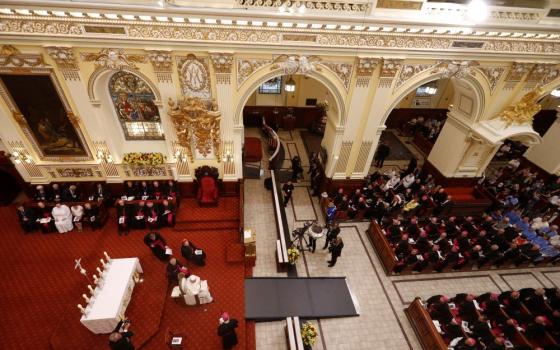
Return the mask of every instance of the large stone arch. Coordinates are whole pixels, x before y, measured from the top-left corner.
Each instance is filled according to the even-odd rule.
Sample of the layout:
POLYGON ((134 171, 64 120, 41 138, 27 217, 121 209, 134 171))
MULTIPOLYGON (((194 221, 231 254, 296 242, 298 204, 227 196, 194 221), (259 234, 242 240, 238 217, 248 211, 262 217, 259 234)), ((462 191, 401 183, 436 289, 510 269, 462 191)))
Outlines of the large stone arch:
MULTIPOLYGON (((252 93, 261 85, 265 82, 271 79, 285 74, 282 69, 278 68, 271 69, 271 64, 260 68, 238 88, 238 103, 235 111, 234 122, 235 126, 240 127, 243 125, 243 120, 242 115, 244 107, 252 93)), ((327 69, 323 68, 319 70, 308 72, 306 75, 322 83, 328 90, 330 94, 334 97, 335 107, 338 117, 334 124, 338 127, 343 127, 346 122, 345 89, 342 85, 337 77, 327 69)))
MULTIPOLYGON (((413 91, 424 84, 444 78, 442 73, 433 73, 431 69, 427 69, 413 77, 392 92, 391 97, 387 104, 388 107, 385 110, 379 125, 384 126, 391 112, 398 104, 401 100, 413 91)), ((472 122, 479 120, 483 114, 485 109, 485 102, 487 98, 488 88, 487 83, 470 74, 463 78, 457 78, 460 82, 465 84, 469 87, 476 97, 475 104, 469 117, 472 122)), ((455 98, 458 92, 455 92, 454 100, 455 98)))

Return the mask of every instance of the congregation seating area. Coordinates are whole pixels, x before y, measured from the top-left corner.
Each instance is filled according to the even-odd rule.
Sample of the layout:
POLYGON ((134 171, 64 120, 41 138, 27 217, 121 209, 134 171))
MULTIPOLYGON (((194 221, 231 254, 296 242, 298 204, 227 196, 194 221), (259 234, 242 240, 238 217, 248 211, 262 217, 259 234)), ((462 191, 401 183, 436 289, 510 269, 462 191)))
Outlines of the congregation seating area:
POLYGON ((465 293, 458 294, 451 298, 443 295, 436 295, 424 301, 417 297, 405 311, 425 350, 438 350, 455 349, 459 350, 476 349, 557 349, 560 343, 560 291, 556 288, 543 289, 525 288, 518 291, 507 291, 500 293, 486 293, 477 296, 465 293))
POLYGON ((393 170, 382 174, 375 172, 368 177, 363 184, 348 188, 339 188, 337 192, 329 194, 327 192, 323 193, 321 203, 323 213, 328 220, 345 221, 353 220, 357 221, 375 219, 380 221, 385 217, 391 217, 401 214, 407 217, 413 216, 426 217, 433 215, 480 215, 491 205, 491 201, 479 187, 452 187, 446 188, 436 185, 434 177, 423 170, 410 167, 400 174, 393 170))
POLYGON ((552 226, 541 227, 539 220, 530 221, 526 218, 522 218, 518 211, 509 211, 503 214, 500 210, 491 214, 478 217, 455 217, 419 219, 415 217, 408 219, 388 219, 381 226, 373 219, 367 232, 387 274, 403 274, 476 270, 495 268, 516 268, 532 266, 543 266, 556 264, 560 258, 560 252, 557 247, 558 227, 552 226))

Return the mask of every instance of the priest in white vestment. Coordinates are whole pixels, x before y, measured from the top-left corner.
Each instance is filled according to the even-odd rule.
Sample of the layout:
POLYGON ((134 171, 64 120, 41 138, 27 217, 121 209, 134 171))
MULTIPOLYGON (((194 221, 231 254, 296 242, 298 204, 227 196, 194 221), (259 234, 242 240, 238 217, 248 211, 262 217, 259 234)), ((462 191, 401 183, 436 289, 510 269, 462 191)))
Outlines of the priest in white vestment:
POLYGON ((206 280, 201 280, 199 276, 191 275, 187 278, 182 278, 180 281, 180 288, 184 296, 185 302, 188 305, 196 305, 210 303, 214 300, 213 299, 209 291, 208 285, 206 280))
POLYGON ((59 233, 63 233, 71 231, 73 228, 72 218, 72 214, 68 206, 67 206, 58 202, 52 210, 52 215, 55 220, 55 225, 59 233))

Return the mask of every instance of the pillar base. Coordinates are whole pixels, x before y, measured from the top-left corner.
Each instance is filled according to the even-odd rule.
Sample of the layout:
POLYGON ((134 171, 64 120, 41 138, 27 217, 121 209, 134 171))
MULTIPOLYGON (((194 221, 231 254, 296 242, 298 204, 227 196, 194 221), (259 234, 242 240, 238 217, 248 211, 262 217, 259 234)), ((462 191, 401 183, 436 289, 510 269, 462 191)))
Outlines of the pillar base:
POLYGON ((444 187, 474 187, 480 179, 480 177, 447 177, 440 172, 436 167, 427 160, 423 164, 423 170, 430 174, 434 177, 436 185, 440 185, 444 187))

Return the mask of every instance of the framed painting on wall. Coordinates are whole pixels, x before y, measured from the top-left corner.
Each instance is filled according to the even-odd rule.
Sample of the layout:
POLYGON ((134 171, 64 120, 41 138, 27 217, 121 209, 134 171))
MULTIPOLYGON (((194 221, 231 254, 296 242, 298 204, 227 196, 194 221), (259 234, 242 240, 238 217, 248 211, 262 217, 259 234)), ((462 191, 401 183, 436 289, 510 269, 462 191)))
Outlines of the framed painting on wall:
POLYGON ((92 158, 78 123, 78 119, 74 115, 67 102, 53 72, 37 74, 29 74, 13 72, 0 72, 0 88, 4 91, 3 96, 11 110, 16 120, 30 140, 42 160, 58 160, 65 158, 76 160, 87 160, 92 158))

